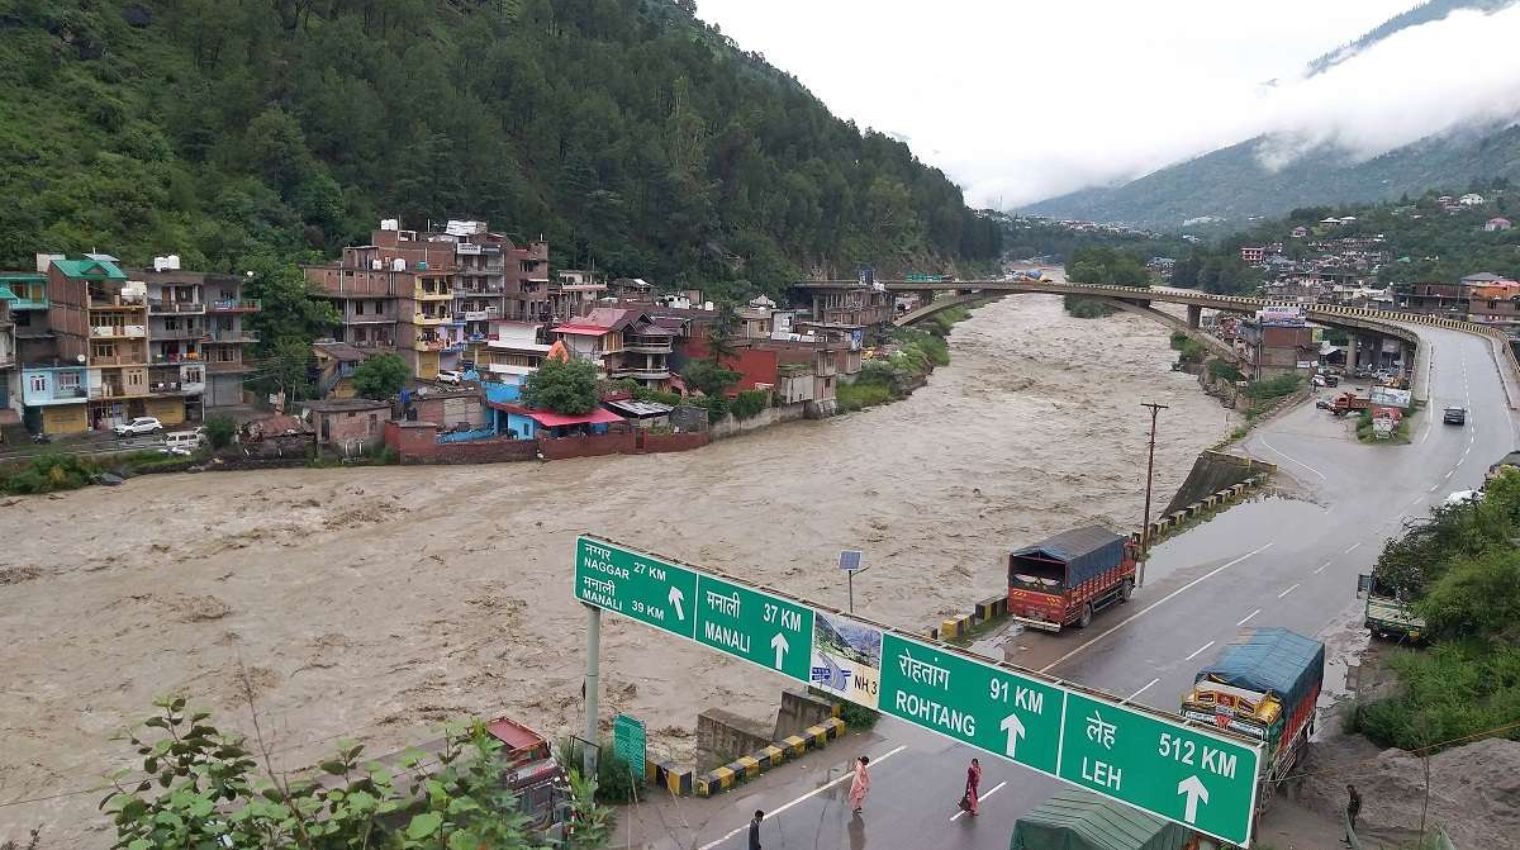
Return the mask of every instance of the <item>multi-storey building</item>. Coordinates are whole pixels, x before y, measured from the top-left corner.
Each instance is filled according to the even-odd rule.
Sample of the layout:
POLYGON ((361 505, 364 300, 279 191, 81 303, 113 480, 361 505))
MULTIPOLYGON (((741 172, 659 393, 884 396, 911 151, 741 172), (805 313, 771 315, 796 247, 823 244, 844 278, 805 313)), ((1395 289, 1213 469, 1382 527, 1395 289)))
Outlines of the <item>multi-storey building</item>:
POLYGON ((28 363, 52 356, 52 335, 48 322, 47 277, 45 272, 51 255, 39 255, 37 272, 0 272, 0 300, 8 302, 11 319, 14 325, 15 354, 17 363, 28 363))
POLYGON ((549 290, 549 307, 553 320, 561 322, 567 321, 592 309, 599 300, 606 295, 608 288, 604 275, 595 271, 568 269, 557 272, 549 290))
POLYGON ((88 255, 83 259, 53 259, 48 268, 49 323, 53 331, 57 355, 62 364, 82 364, 89 368, 87 419, 90 428, 104 428, 133 417, 166 413, 170 406, 153 403, 154 412, 150 412, 147 291, 144 283, 130 281, 115 259, 104 255, 88 255))
POLYGON ((16 384, 16 347, 14 333, 14 323, 11 317, 9 300, 0 299, 0 426, 15 424, 17 411, 12 408, 12 397, 18 395, 16 384))
POLYGON ((630 378, 644 386, 661 389, 668 385, 671 376, 669 361, 676 332, 661 326, 640 310, 609 307, 599 307, 572 322, 554 327, 550 331, 574 357, 593 361, 607 378, 614 380, 630 378))
POLYGON ((259 302, 243 297, 242 280, 234 275, 181 271, 177 255, 155 258, 155 269, 134 272, 147 286, 149 322, 150 388, 155 394, 181 394, 185 400, 185 419, 196 419, 203 408, 237 405, 243 402, 243 381, 253 369, 251 346, 258 341, 257 333, 248 325, 248 318, 260 310, 259 302))
POLYGON ((463 361, 481 362, 490 334, 490 323, 504 319, 525 320, 551 316, 547 243, 540 240, 520 249, 505 236, 489 232, 485 222, 450 220, 443 232, 431 233, 400 229, 398 220, 388 219, 371 236, 371 244, 344 248, 340 262, 305 269, 319 293, 333 301, 341 316, 332 339, 360 348, 396 351, 411 365, 415 378, 430 379, 441 369, 459 368, 463 361))

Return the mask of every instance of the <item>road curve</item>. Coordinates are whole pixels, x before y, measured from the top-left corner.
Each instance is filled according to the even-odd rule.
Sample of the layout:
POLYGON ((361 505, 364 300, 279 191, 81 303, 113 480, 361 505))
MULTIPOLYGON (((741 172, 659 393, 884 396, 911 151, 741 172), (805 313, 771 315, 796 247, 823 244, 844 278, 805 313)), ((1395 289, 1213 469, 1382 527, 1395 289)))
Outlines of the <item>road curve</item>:
MULTIPOLYGON (((1479 487, 1489 464, 1520 444, 1502 369, 1508 368, 1488 338, 1444 328, 1410 325, 1422 341, 1421 368, 1428 370, 1429 407, 1414 420, 1410 446, 1361 445, 1347 435, 1351 424, 1306 404, 1258 428, 1240 448, 1249 455, 1273 463, 1304 492, 1304 500, 1267 499, 1238 507, 1154 549, 1146 585, 1130 603, 1103 613, 1093 629, 1054 636, 1022 634, 1002 647, 1010 661, 1171 711, 1198 667, 1209 661, 1242 625, 1281 625, 1312 635, 1354 610, 1356 574, 1369 570, 1385 539, 1453 491, 1479 487), (1466 426, 1443 426, 1439 410, 1457 404, 1470 410, 1466 426)), ((762 828, 763 846, 895 850, 934 847, 998 850, 1007 846, 1013 822, 1061 786, 1056 781, 982 754, 984 800, 979 818, 956 817, 965 768, 977 751, 885 718, 873 733, 752 782, 718 799, 650 806, 629 814, 650 850, 743 848, 745 823, 756 808, 773 812, 762 828), (844 799, 848 763, 860 752, 876 755, 871 796, 863 817, 853 818, 844 799)))

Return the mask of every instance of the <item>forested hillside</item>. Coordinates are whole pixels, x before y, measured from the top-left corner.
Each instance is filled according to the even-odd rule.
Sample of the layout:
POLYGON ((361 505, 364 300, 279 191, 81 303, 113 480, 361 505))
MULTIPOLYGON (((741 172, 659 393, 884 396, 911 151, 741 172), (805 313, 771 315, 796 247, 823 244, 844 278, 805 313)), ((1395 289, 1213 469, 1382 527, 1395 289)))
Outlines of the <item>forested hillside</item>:
POLYGON ((608 272, 700 285, 744 279, 769 289, 815 266, 846 273, 859 263, 947 263, 998 256, 999 228, 965 208, 959 189, 898 142, 838 120, 801 86, 693 18, 690 5, 663 0, 12 0, 0 5, 0 192, 0 264, 26 266, 33 251, 106 250, 134 263, 176 250, 189 268, 237 269, 259 255, 285 259, 322 257, 365 235, 383 215, 416 227, 446 217, 483 218, 516 238, 547 236, 559 266, 594 262, 608 272))

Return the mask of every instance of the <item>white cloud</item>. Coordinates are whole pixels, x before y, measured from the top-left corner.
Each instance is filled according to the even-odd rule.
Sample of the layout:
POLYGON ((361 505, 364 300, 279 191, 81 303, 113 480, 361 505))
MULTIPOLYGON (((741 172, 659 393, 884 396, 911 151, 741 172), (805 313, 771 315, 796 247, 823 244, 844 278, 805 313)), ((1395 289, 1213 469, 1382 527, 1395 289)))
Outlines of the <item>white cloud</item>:
POLYGON ((1091 184, 1123 180, 1264 132, 1287 134, 1279 152, 1330 141, 1366 157, 1444 129, 1520 114, 1520 52, 1511 47, 1520 35, 1520 6, 1487 16, 1469 12, 1401 33, 1318 77, 1298 77, 1306 63, 1408 7, 1415 0, 1196 0, 1016 2, 985 0, 699 0, 699 15, 798 78, 843 118, 911 138, 915 152, 962 183, 972 203, 1012 206, 1091 184))

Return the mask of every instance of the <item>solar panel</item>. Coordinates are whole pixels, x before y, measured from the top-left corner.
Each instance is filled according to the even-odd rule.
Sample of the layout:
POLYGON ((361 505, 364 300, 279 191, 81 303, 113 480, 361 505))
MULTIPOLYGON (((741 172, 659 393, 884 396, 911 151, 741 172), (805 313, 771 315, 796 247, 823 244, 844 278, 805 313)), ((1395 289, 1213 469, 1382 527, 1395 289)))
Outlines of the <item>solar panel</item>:
POLYGON ((839 569, 846 571, 854 571, 859 570, 861 566, 862 552, 859 550, 841 550, 839 558, 839 569))

